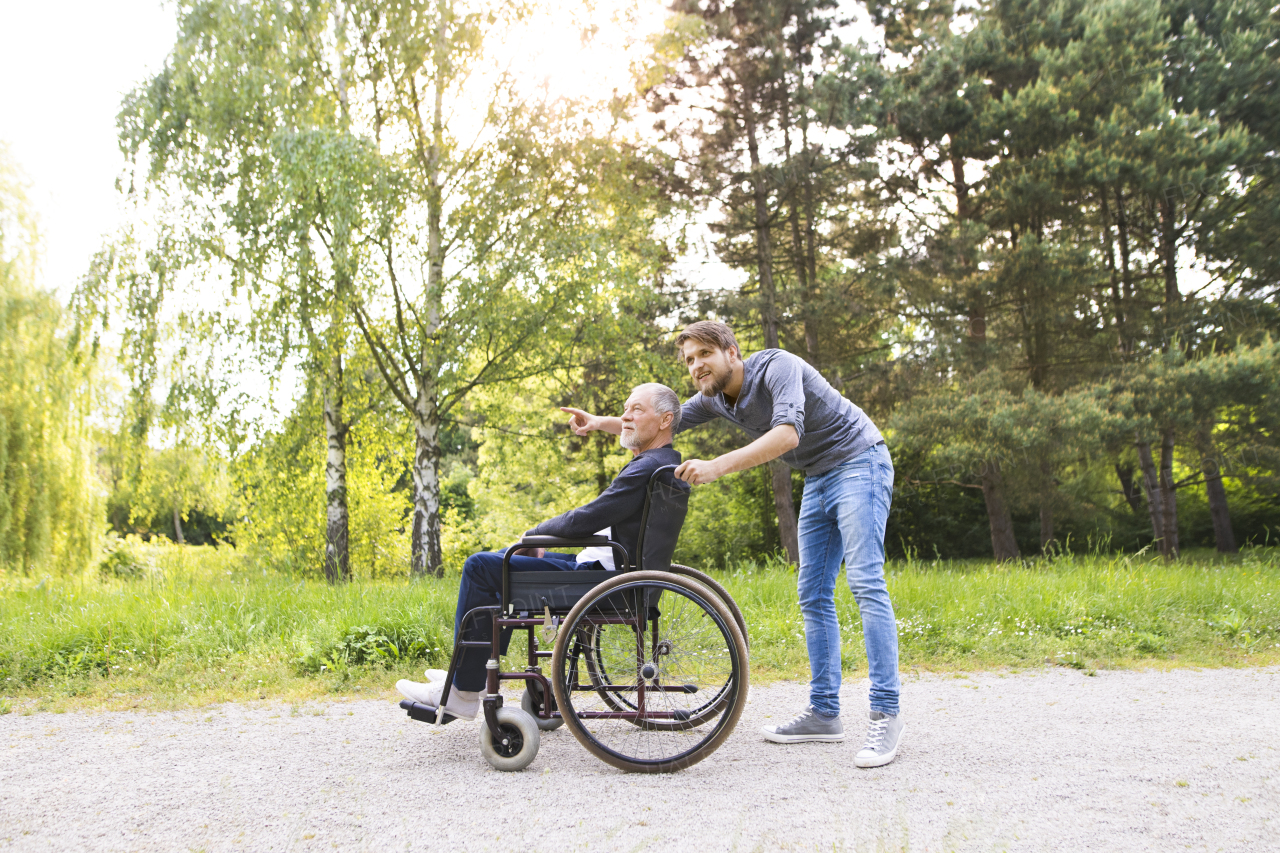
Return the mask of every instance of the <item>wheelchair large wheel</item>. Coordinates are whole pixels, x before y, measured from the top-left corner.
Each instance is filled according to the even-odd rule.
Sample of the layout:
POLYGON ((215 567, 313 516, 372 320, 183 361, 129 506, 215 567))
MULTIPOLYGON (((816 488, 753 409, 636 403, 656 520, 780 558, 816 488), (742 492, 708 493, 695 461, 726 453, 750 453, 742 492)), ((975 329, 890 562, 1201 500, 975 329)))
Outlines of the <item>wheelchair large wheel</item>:
POLYGON ((635 692, 618 686, 636 682, 634 644, 635 630, 632 626, 618 624, 590 625, 579 631, 578 640, 581 652, 581 665, 585 666, 591 685, 605 705, 615 712, 631 715, 625 718, 633 725, 654 730, 677 730, 697 727, 715 719, 732 696, 734 678, 731 670, 723 670, 720 685, 700 684, 696 695, 702 701, 688 705, 676 718, 656 718, 638 714, 635 692))
MULTIPOLYGON (((627 701, 626 696, 609 689, 616 683, 603 650, 618 644, 609 642, 605 632, 619 630, 630 633, 632 629, 619 625, 593 625, 580 630, 578 640, 583 646, 583 659, 593 684, 604 702, 617 712, 636 711, 635 706, 627 701)), ((729 694, 730 678, 718 690, 706 689, 699 692, 706 700, 701 706, 689 709, 689 719, 682 721, 670 721, 635 718, 632 723, 646 728, 661 729, 685 728, 700 725, 715 718, 729 694)), ((695 569, 678 564, 671 564, 669 571, 691 578, 715 594, 733 618, 749 650, 749 640, 743 615, 728 591, 711 577, 695 569)), ((625 683, 632 677, 628 674, 621 682, 625 683)), ((626 671, 628 662, 624 661, 622 671, 626 671)))
POLYGON ((730 734, 744 709, 749 684, 747 647, 731 613, 717 595, 690 578, 666 572, 626 572, 599 585, 577 603, 563 622, 552 660, 551 677, 557 705, 570 731, 591 753, 623 771, 668 772, 691 766, 712 753, 730 734))
POLYGON ((722 585, 710 576, 700 571, 687 566, 672 563, 669 570, 673 573, 680 574, 691 578, 717 595, 725 606, 731 613, 744 641, 749 649, 750 641, 745 619, 740 609, 732 597, 722 585))

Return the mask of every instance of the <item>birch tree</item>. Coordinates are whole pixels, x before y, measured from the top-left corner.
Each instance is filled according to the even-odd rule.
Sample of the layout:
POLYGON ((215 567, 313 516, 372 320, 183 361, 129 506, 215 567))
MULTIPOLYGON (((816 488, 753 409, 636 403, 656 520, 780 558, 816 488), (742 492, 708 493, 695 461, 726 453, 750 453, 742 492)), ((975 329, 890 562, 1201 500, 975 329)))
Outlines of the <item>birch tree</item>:
POLYGON ((606 137, 617 114, 584 111, 529 86, 506 66, 499 40, 515 31, 531 8, 494 2, 334 2, 300 6, 284 2, 211 0, 180 8, 181 36, 167 68, 136 95, 123 120, 130 150, 148 155, 153 185, 172 178, 216 216, 190 230, 195 249, 234 267, 236 285, 268 296, 255 316, 281 347, 303 345, 309 362, 324 373, 330 511, 344 493, 343 357, 354 336, 367 347, 384 382, 413 423, 414 435, 413 573, 440 573, 440 430, 470 391, 482 385, 519 380, 561 363, 584 318, 580 306, 616 272, 633 228, 653 215, 626 209, 600 188, 628 185, 631 156, 606 137))

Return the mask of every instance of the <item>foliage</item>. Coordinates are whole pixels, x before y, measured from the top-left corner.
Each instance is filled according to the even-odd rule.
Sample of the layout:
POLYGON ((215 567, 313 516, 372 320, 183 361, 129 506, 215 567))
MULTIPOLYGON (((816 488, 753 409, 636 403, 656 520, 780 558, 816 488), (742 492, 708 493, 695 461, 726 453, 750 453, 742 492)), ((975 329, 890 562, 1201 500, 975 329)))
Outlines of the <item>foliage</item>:
POLYGON ((36 289, 35 281, 39 257, 36 225, 26 200, 24 185, 6 150, 0 147, 0 377, 0 538, 0 570, 77 572, 90 561, 102 505, 90 460, 91 444, 87 420, 93 403, 91 391, 92 355, 67 328, 62 310, 53 295, 36 289))
POLYGON ((98 563, 98 574, 101 580, 139 580, 145 578, 153 569, 140 552, 139 542, 136 538, 130 537, 122 540, 117 539, 104 547, 105 555, 98 563))

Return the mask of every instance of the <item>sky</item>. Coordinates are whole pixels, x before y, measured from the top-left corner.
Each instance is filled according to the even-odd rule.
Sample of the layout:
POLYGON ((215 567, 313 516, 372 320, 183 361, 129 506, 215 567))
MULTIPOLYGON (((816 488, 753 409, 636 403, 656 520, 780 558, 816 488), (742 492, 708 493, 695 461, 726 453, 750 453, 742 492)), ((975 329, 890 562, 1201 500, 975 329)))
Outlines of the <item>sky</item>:
POLYGON ((173 11, 152 0, 44 3, 27 0, 0 0, 0 140, 29 180, 29 197, 39 217, 43 244, 42 285, 67 297, 87 268, 90 258, 122 219, 122 205, 114 183, 124 164, 116 139, 115 117, 123 95, 160 68, 176 34, 173 11))
MULTIPOLYGON (((125 164, 117 143, 115 119, 124 95, 160 69, 176 37, 175 8, 158 0, 107 0, 100 2, 39 3, 28 0, 0 0, 0 141, 29 180, 29 196, 40 220, 43 248, 40 284, 68 297, 87 268, 93 254, 124 219, 126 211, 114 184, 125 164)), ((617 30, 606 25, 597 44, 589 50, 579 45, 576 28, 566 20, 534 24, 521 43, 510 45, 512 56, 560 94, 579 95, 629 84, 617 30)), ((661 3, 639 3, 629 36, 660 28, 663 15, 661 3)), ((594 4, 598 15, 623 6, 627 0, 605 0, 594 4)))

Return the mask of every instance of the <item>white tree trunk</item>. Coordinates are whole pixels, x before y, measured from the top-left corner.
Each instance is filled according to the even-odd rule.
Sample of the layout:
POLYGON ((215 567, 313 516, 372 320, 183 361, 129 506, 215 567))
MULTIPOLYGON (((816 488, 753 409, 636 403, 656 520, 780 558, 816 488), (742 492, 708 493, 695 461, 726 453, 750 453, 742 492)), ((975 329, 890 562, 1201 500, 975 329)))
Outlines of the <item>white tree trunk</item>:
POLYGON ((349 518, 346 483, 346 443, 347 426, 344 420, 344 408, 342 366, 341 355, 335 355, 332 360, 330 374, 326 379, 323 414, 327 439, 327 449, 325 473, 326 503, 326 526, 324 570, 326 578, 331 584, 350 579, 349 548, 349 518))
POLYGON ((415 454, 413 468, 414 500, 414 540, 411 571, 414 576, 421 576, 429 573, 438 577, 443 575, 440 515, 440 493, 438 466, 441 454, 440 441, 440 426, 434 378, 424 373, 417 390, 414 415, 415 437, 415 454))

